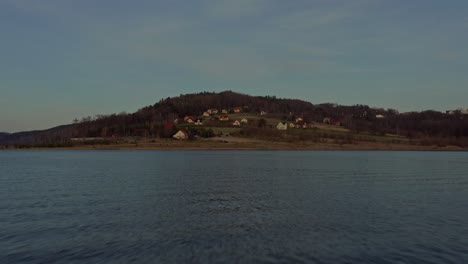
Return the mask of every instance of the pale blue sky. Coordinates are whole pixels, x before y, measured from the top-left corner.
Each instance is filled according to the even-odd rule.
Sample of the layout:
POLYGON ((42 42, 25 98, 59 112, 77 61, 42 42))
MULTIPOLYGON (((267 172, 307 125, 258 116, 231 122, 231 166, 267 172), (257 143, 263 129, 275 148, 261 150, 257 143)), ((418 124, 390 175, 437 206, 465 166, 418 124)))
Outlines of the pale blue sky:
POLYGON ((299 98, 315 103, 332 102, 343 104, 367 104, 373 106, 396 108, 403 111, 430 109, 442 110, 468 106, 468 1, 464 0, 207 0, 192 1, 170 0, 165 1, 143 0, 0 0, 0 131, 15 131, 46 128, 70 122, 75 117, 124 111, 132 112, 165 97, 194 92, 231 90, 254 95, 275 95, 280 97, 299 98))

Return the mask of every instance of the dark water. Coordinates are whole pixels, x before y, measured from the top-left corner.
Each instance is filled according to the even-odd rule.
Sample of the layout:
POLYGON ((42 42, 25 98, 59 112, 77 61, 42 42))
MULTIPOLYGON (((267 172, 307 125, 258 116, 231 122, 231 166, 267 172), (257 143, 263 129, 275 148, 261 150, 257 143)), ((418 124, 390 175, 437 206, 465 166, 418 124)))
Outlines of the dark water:
POLYGON ((50 151, 22 152, 0 152, 0 263, 254 263, 468 263, 468 153, 428 152, 232 152, 50 151))

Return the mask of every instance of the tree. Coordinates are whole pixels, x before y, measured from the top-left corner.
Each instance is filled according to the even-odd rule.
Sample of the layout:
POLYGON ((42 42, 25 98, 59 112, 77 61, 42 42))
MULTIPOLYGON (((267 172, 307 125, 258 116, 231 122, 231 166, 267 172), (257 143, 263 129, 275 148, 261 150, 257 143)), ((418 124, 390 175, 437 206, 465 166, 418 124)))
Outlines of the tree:
POLYGON ((265 119, 263 118, 262 118, 257 121, 257 125, 259 128, 263 128, 265 127, 267 123, 265 119))

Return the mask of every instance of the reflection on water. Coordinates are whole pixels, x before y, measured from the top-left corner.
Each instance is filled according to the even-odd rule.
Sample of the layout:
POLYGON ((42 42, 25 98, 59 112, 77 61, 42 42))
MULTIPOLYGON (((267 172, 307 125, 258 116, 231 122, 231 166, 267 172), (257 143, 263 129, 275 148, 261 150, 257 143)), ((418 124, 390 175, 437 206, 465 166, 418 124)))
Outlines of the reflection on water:
POLYGON ((0 152, 0 263, 208 263, 212 262, 317 263, 468 263, 468 153, 428 152, 226 152, 95 151, 20 151, 16 152, 0 152))

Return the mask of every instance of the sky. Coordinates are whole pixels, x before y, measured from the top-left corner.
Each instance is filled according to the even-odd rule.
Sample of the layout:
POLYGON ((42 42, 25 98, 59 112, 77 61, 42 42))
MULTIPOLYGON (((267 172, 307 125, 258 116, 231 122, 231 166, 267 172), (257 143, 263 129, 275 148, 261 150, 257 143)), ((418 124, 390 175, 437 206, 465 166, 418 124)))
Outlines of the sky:
POLYGON ((274 95, 278 97, 303 99, 313 103, 366 104, 374 107, 393 108, 403 111, 440 110, 468 108, 468 0, 199 0, 195 1, 169 0, 0 0, 0 131, 11 132, 47 128, 71 122, 75 118, 91 115, 132 112, 170 96, 205 91, 218 92, 228 90, 254 95, 274 95))

